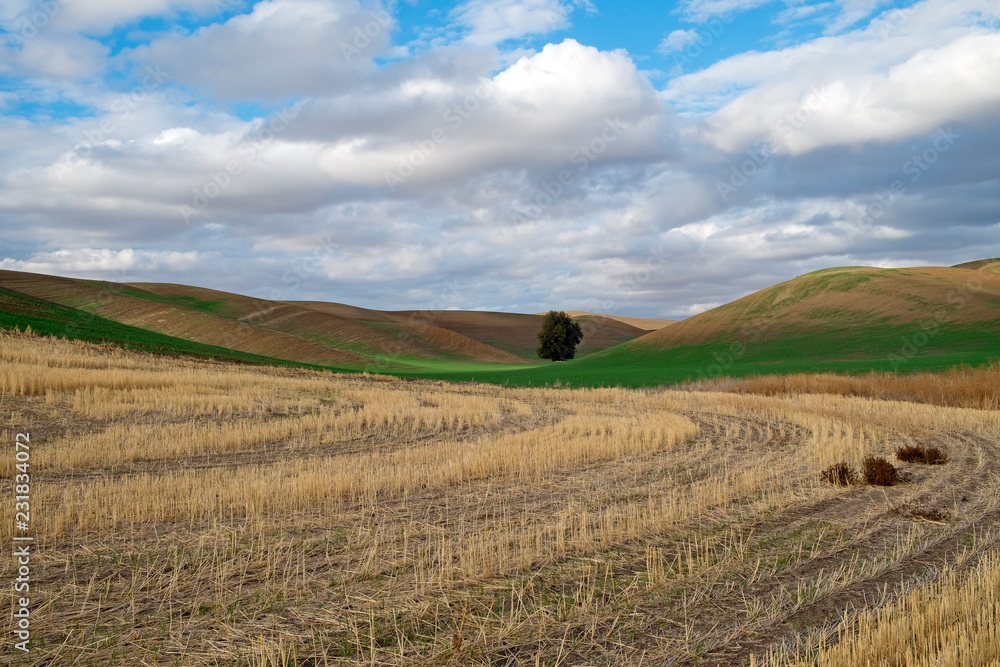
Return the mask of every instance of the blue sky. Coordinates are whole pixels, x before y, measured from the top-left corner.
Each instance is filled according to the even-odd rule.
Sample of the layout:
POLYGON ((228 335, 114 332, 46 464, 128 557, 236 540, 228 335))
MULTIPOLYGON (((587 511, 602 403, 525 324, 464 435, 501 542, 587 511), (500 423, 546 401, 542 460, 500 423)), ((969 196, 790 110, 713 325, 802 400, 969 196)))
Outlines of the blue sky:
POLYGON ((1000 8, 987 0, 774 0, 686 0, 674 3, 586 0, 480 0, 382 3, 351 0, 89 0, 9 1, 0 12, 0 268, 113 280, 183 282, 275 298, 324 299, 380 308, 456 307, 535 312, 554 307, 680 318, 813 269, 849 264, 892 266, 951 263, 1000 254, 996 148, 1000 147, 1000 8), (886 203, 884 192, 896 182, 905 185, 886 203))
MULTIPOLYGON (((835 2, 794 3, 800 8, 813 10, 799 19, 788 16, 789 9, 779 2, 723 2, 719 12, 701 18, 689 8, 707 3, 682 3, 630 1, 596 3, 590 0, 568 4, 565 19, 548 28, 502 40, 497 44, 507 51, 538 50, 548 44, 569 38, 604 51, 623 49, 656 82, 710 66, 721 60, 748 51, 764 51, 805 42, 823 35, 843 13, 835 2)), ((190 6, 163 4, 163 11, 148 16, 134 12, 120 21, 80 31, 90 39, 106 48, 107 66, 100 82, 112 90, 130 90, 135 84, 128 55, 135 47, 146 46, 167 34, 190 35, 207 26, 224 23, 238 15, 251 13, 256 4, 243 0, 219 0, 198 10, 190 6)), ((429 2, 419 0, 385 5, 367 4, 370 13, 391 12, 394 23, 390 30, 394 45, 416 51, 429 48, 431 42, 469 34, 470 28, 456 23, 464 2, 429 2)), ((41 117, 56 119, 96 115, 100 110, 78 104, 77 100, 31 95, 39 82, 28 73, 20 77, 8 75, 1 81, 5 90, 23 92, 23 100, 5 110, 8 115, 33 119, 41 117)), ((14 43, 24 32, 59 21, 56 9, 70 0, 52 3, 28 3, 1 30, 14 43)), ((250 98, 224 107, 246 121, 273 110, 276 105, 250 98)), ((857 14, 857 20, 840 29, 867 25, 872 17, 894 8, 907 8, 913 1, 869 1, 871 11, 857 14)), ((382 64, 397 61, 390 55, 382 64)))

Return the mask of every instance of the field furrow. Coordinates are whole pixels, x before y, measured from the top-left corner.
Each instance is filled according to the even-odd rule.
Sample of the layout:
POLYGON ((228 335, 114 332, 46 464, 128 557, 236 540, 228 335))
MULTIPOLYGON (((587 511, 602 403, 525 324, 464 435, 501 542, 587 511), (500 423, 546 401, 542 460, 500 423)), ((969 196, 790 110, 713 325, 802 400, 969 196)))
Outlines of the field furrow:
MULTIPOLYGON (((774 395, 614 389, 516 389, 184 362, 183 368, 164 366, 152 355, 122 354, 104 366, 93 346, 28 336, 3 335, 5 358, 33 366, 37 391, 17 390, 0 396, 12 419, 2 425, 4 439, 32 431, 33 585, 42 601, 32 619, 40 641, 27 661, 9 652, 3 658, 15 664, 279 665, 788 664, 852 646, 854 632, 875 632, 871 614, 889 613, 926 585, 950 585, 941 595, 983 578, 1000 543, 1000 417, 995 411, 826 395, 774 395), (894 486, 831 485, 820 474, 835 462, 858 468, 868 456, 885 456, 903 476, 894 486), (936 446, 948 455, 944 465, 899 462, 893 452, 900 446, 936 446), (94 388, 83 389, 46 376, 75 366, 96 374, 94 388)), ((12 506, 0 506, 0 539, 12 538, 12 506)), ((0 369, 23 378, 25 368, 0 369)))

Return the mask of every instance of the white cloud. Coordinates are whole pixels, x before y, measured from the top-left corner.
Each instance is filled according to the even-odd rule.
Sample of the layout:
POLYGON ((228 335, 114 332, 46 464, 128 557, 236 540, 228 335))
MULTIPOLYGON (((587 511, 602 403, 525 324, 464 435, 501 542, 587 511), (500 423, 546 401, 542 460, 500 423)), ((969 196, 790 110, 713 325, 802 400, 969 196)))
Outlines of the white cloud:
MULTIPOLYGON (((756 142, 770 142, 779 151, 797 154, 832 145, 858 145, 869 141, 888 142, 923 135, 944 124, 973 120, 1000 108, 1000 33, 977 26, 981 19, 948 10, 954 0, 931 0, 914 9, 903 23, 891 24, 890 35, 882 22, 865 29, 776 51, 746 53, 721 61, 700 72, 675 79, 665 96, 675 104, 697 106, 716 96, 732 98, 704 119, 703 138, 724 151, 738 151, 756 142)), ((966 10, 987 10, 983 2, 968 0, 966 10)), ((994 21, 1000 12, 992 6, 994 21)))
POLYGON ((394 20, 381 6, 363 6, 356 0, 264 0, 255 5, 251 13, 234 16, 224 23, 204 26, 191 35, 169 34, 130 53, 131 57, 153 64, 168 64, 173 77, 186 84, 202 87, 221 100, 263 99, 274 100, 340 91, 358 80, 359 73, 375 71, 371 60, 389 50, 394 20))
POLYGON ((157 137, 152 140, 153 144, 158 146, 175 144, 190 144, 198 140, 202 135, 196 130, 186 127, 176 127, 164 130, 157 137))
POLYGON ((713 18, 730 15, 735 13, 744 12, 774 2, 774 0, 688 0, 680 5, 680 11, 688 20, 698 23, 703 23, 713 18))
POLYGON ((569 25, 568 16, 574 7, 555 0, 467 0, 452 11, 452 19, 469 29, 469 34, 465 38, 469 43, 479 45, 493 45, 508 39, 516 38, 531 34, 541 34, 565 28, 569 25))
POLYGON ((888 4, 890 0, 837 0, 839 12, 824 31, 828 34, 837 34, 844 30, 853 26, 872 15, 879 7, 888 4))
POLYGON ((203 15, 214 14, 219 6, 234 9, 241 8, 244 4, 244 0, 87 0, 83 2, 67 0, 56 0, 46 3, 37 3, 53 16, 52 23, 64 30, 100 31, 145 17, 174 15, 181 11, 192 11, 203 15))
POLYGON ((39 252, 35 253, 26 260, 18 260, 7 258, 0 260, 0 269, 63 275, 84 275, 100 273, 147 270, 187 271, 196 265, 206 257, 197 251, 180 252, 176 251, 150 251, 127 248, 119 250, 107 249, 81 248, 39 252))
MULTIPOLYGON (((364 49, 352 41, 375 18, 355 0, 263 0, 248 13, 188 34, 163 34, 149 46, 112 57, 83 50, 76 64, 63 56, 84 43, 60 45, 41 34, 36 87, 15 90, 6 108, 70 100, 98 111, 95 117, 52 119, 0 115, 0 267, 115 279, 182 281, 268 297, 276 287, 288 298, 327 298, 383 308, 422 307, 447 294, 445 305, 543 311, 551 307, 679 317, 830 264, 947 263, 1000 252, 998 229, 1000 153, 995 3, 984 0, 930 0, 861 29, 770 52, 738 55, 678 80, 661 96, 626 51, 605 51, 568 39, 535 50, 491 48, 497 40, 549 31, 586 2, 465 3, 470 22, 441 42, 392 45, 392 27, 374 29, 364 49), (873 224, 858 225, 864 211, 926 140, 909 138, 954 119, 962 138, 873 224), (216 103, 237 100, 286 105, 295 99, 294 116, 273 138, 259 138, 267 118, 244 121, 216 103), (716 187, 748 156, 728 153, 767 139, 781 149, 725 202, 716 187), (160 63, 169 79, 135 99, 89 74, 113 66, 118 74, 160 63), (445 132, 406 181, 390 192, 383 175, 428 142, 437 128, 445 132), (207 208, 187 220, 177 210, 210 185, 225 181, 207 208), (775 124, 805 107, 810 118, 794 133, 782 134, 775 124), (702 110, 688 121, 673 114, 664 97, 685 111, 702 110), (76 149, 79 164, 65 172, 59 166, 76 149), (562 170, 573 176, 570 186, 553 186, 562 170), (340 44, 360 49, 349 62, 340 44)), ((825 26, 852 7, 863 13, 872 3, 846 1, 797 18, 825 26)), ((125 4, 94 3, 94 25, 132 12, 125 4)), ((700 0, 686 6, 711 18, 728 3, 700 0)), ((22 65, 0 59, 0 70, 22 65)), ((713 35, 711 22, 696 29, 713 35)))
POLYGON ((603 52, 570 39, 519 60, 491 79, 462 85, 438 80, 410 83, 394 94, 383 93, 370 98, 359 94, 308 113, 326 116, 346 114, 381 115, 378 134, 349 136, 325 142, 319 167, 334 180, 386 187, 386 172, 401 174, 407 179, 400 187, 408 193, 430 186, 454 185, 488 169, 579 169, 586 154, 587 165, 618 159, 663 155, 670 129, 655 91, 624 52, 603 52), (389 130, 395 119, 385 117, 387 108, 400 111, 397 131, 389 130), (600 150, 592 154, 588 148, 593 141, 600 150))
POLYGON ((668 55, 682 50, 687 46, 697 41, 699 37, 697 30, 676 30, 672 32, 661 41, 656 50, 662 55, 668 55))
POLYGON ((0 55, 7 65, 0 65, 0 71, 7 70, 32 77, 55 80, 67 80, 93 77, 104 70, 109 49, 97 41, 77 34, 50 29, 37 33, 30 39, 26 40, 17 48, 8 44, 0 44, 0 55))
MULTIPOLYGON (((868 17, 881 6, 889 4, 889 0, 832 0, 803 4, 801 0, 780 0, 786 7, 776 14, 776 22, 785 24, 803 20, 816 20, 826 24, 825 33, 835 34, 858 23, 868 17)), ((700 24, 721 18, 730 18, 737 14, 749 11, 769 4, 778 4, 778 0, 685 0, 678 10, 687 20, 700 24)))
POLYGON ((0 29, 7 33, 6 44, 0 44, 1 71, 14 68, 20 74, 57 79, 70 79, 97 75, 104 69, 109 49, 93 37, 120 25, 145 17, 170 16, 182 11, 199 13, 214 12, 221 1, 231 8, 241 7, 244 0, 91 0, 72 2, 68 0, 50 0, 42 3, 29 0, 6 0, 0 8, 0 29))

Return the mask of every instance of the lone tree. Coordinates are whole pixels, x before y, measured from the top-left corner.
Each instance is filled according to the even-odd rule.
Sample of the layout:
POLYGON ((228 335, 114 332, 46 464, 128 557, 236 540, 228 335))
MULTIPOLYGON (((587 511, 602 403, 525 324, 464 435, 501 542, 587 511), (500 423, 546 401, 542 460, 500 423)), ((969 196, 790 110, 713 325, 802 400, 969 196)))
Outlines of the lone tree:
POLYGON ((580 325, 574 321, 564 311, 549 311, 544 318, 542 328, 538 334, 539 346, 537 350, 538 357, 555 361, 561 361, 574 358, 576 347, 584 337, 580 325))

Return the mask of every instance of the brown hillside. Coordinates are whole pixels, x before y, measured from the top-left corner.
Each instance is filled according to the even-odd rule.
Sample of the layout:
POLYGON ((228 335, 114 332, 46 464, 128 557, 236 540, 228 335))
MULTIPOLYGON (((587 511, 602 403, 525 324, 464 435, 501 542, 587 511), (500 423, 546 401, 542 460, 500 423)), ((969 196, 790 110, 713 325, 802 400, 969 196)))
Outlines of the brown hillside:
POLYGON ((385 323, 372 324, 324 311, 337 310, 355 315, 378 316, 377 311, 348 307, 319 310, 193 286, 153 283, 117 284, 14 272, 1 272, 0 285, 17 292, 88 312, 125 324, 185 339, 266 356, 324 365, 366 367, 373 356, 383 360, 401 356, 429 358, 452 358, 457 355, 484 362, 521 363, 525 360, 454 332, 427 327, 401 325, 395 318, 380 314, 385 323))
MULTIPOLYGON (((0 270, 0 287, 62 305, 76 308, 110 320, 184 339, 261 355, 309 363, 338 366, 351 365, 362 365, 367 362, 357 354, 261 327, 248 324, 217 315, 113 292, 97 283, 58 277, 0 270)), ((105 283, 105 287, 115 287, 115 283, 105 283)))
MULTIPOLYGON (((520 363, 536 360, 537 335, 542 323, 542 315, 488 312, 442 311, 379 311, 336 303, 312 302, 277 302, 200 287, 159 283, 117 283, 83 280, 7 271, 0 278, 0 285, 17 292, 88 312, 122 323, 193 341, 262 355, 316 364, 365 367, 374 357, 383 361, 394 357, 453 358, 457 355, 479 362, 520 363)), ((584 313, 577 315, 585 334, 577 355, 584 356, 637 338, 650 331, 613 317, 584 313)), ((657 327, 664 321, 635 321, 657 327)))
POLYGON ((986 271, 975 271, 963 268, 927 267, 896 269, 886 269, 866 267, 843 267, 814 272, 759 291, 743 298, 643 336, 637 341, 660 349, 703 342, 723 337, 734 339, 752 338, 757 332, 766 331, 769 337, 807 332, 811 328, 823 328, 878 324, 889 325, 925 321, 933 317, 953 323, 968 324, 1000 320, 1000 276, 986 271))
MULTIPOLYGON (((536 359, 537 335, 541 327, 543 317, 539 315, 473 311, 446 311, 392 311, 387 313, 406 323, 426 324, 450 330, 507 352, 530 359, 536 359)), ((579 357, 623 343, 643 335, 646 331, 622 322, 595 316, 579 317, 584 333, 584 338, 577 351, 579 357)))
POLYGON ((524 359, 453 332, 427 327, 399 327, 397 319, 386 313, 342 304, 319 302, 275 302, 204 288, 170 284, 134 283, 136 287, 164 296, 188 298, 219 304, 230 317, 327 345, 384 356, 409 356, 433 358, 457 354, 478 361, 512 363, 524 363, 524 359), (371 323, 392 323, 392 327, 376 326, 371 323))
POLYGON ((654 331, 677 322, 677 320, 664 319, 660 318, 645 318, 602 314, 583 311, 564 311, 573 318, 588 317, 609 319, 624 323, 634 327, 648 331, 654 331))
POLYGON ((288 302, 276 302, 203 288, 170 284, 136 283, 132 285, 162 296, 188 298, 215 304, 230 317, 323 344, 382 355, 407 355, 429 357, 439 356, 441 352, 435 345, 411 336, 401 336, 393 329, 375 326, 330 312, 301 306, 288 302))
POLYGON ((496 362, 514 364, 525 364, 525 358, 509 353, 453 331, 440 327, 418 324, 397 323, 395 326, 399 329, 433 342, 441 349, 451 353, 461 355, 482 361, 496 362))
POLYGON ((398 321, 394 317, 383 311, 374 310, 338 303, 315 301, 285 301, 284 303, 322 312, 352 320, 367 322, 380 322, 385 323, 398 321))

